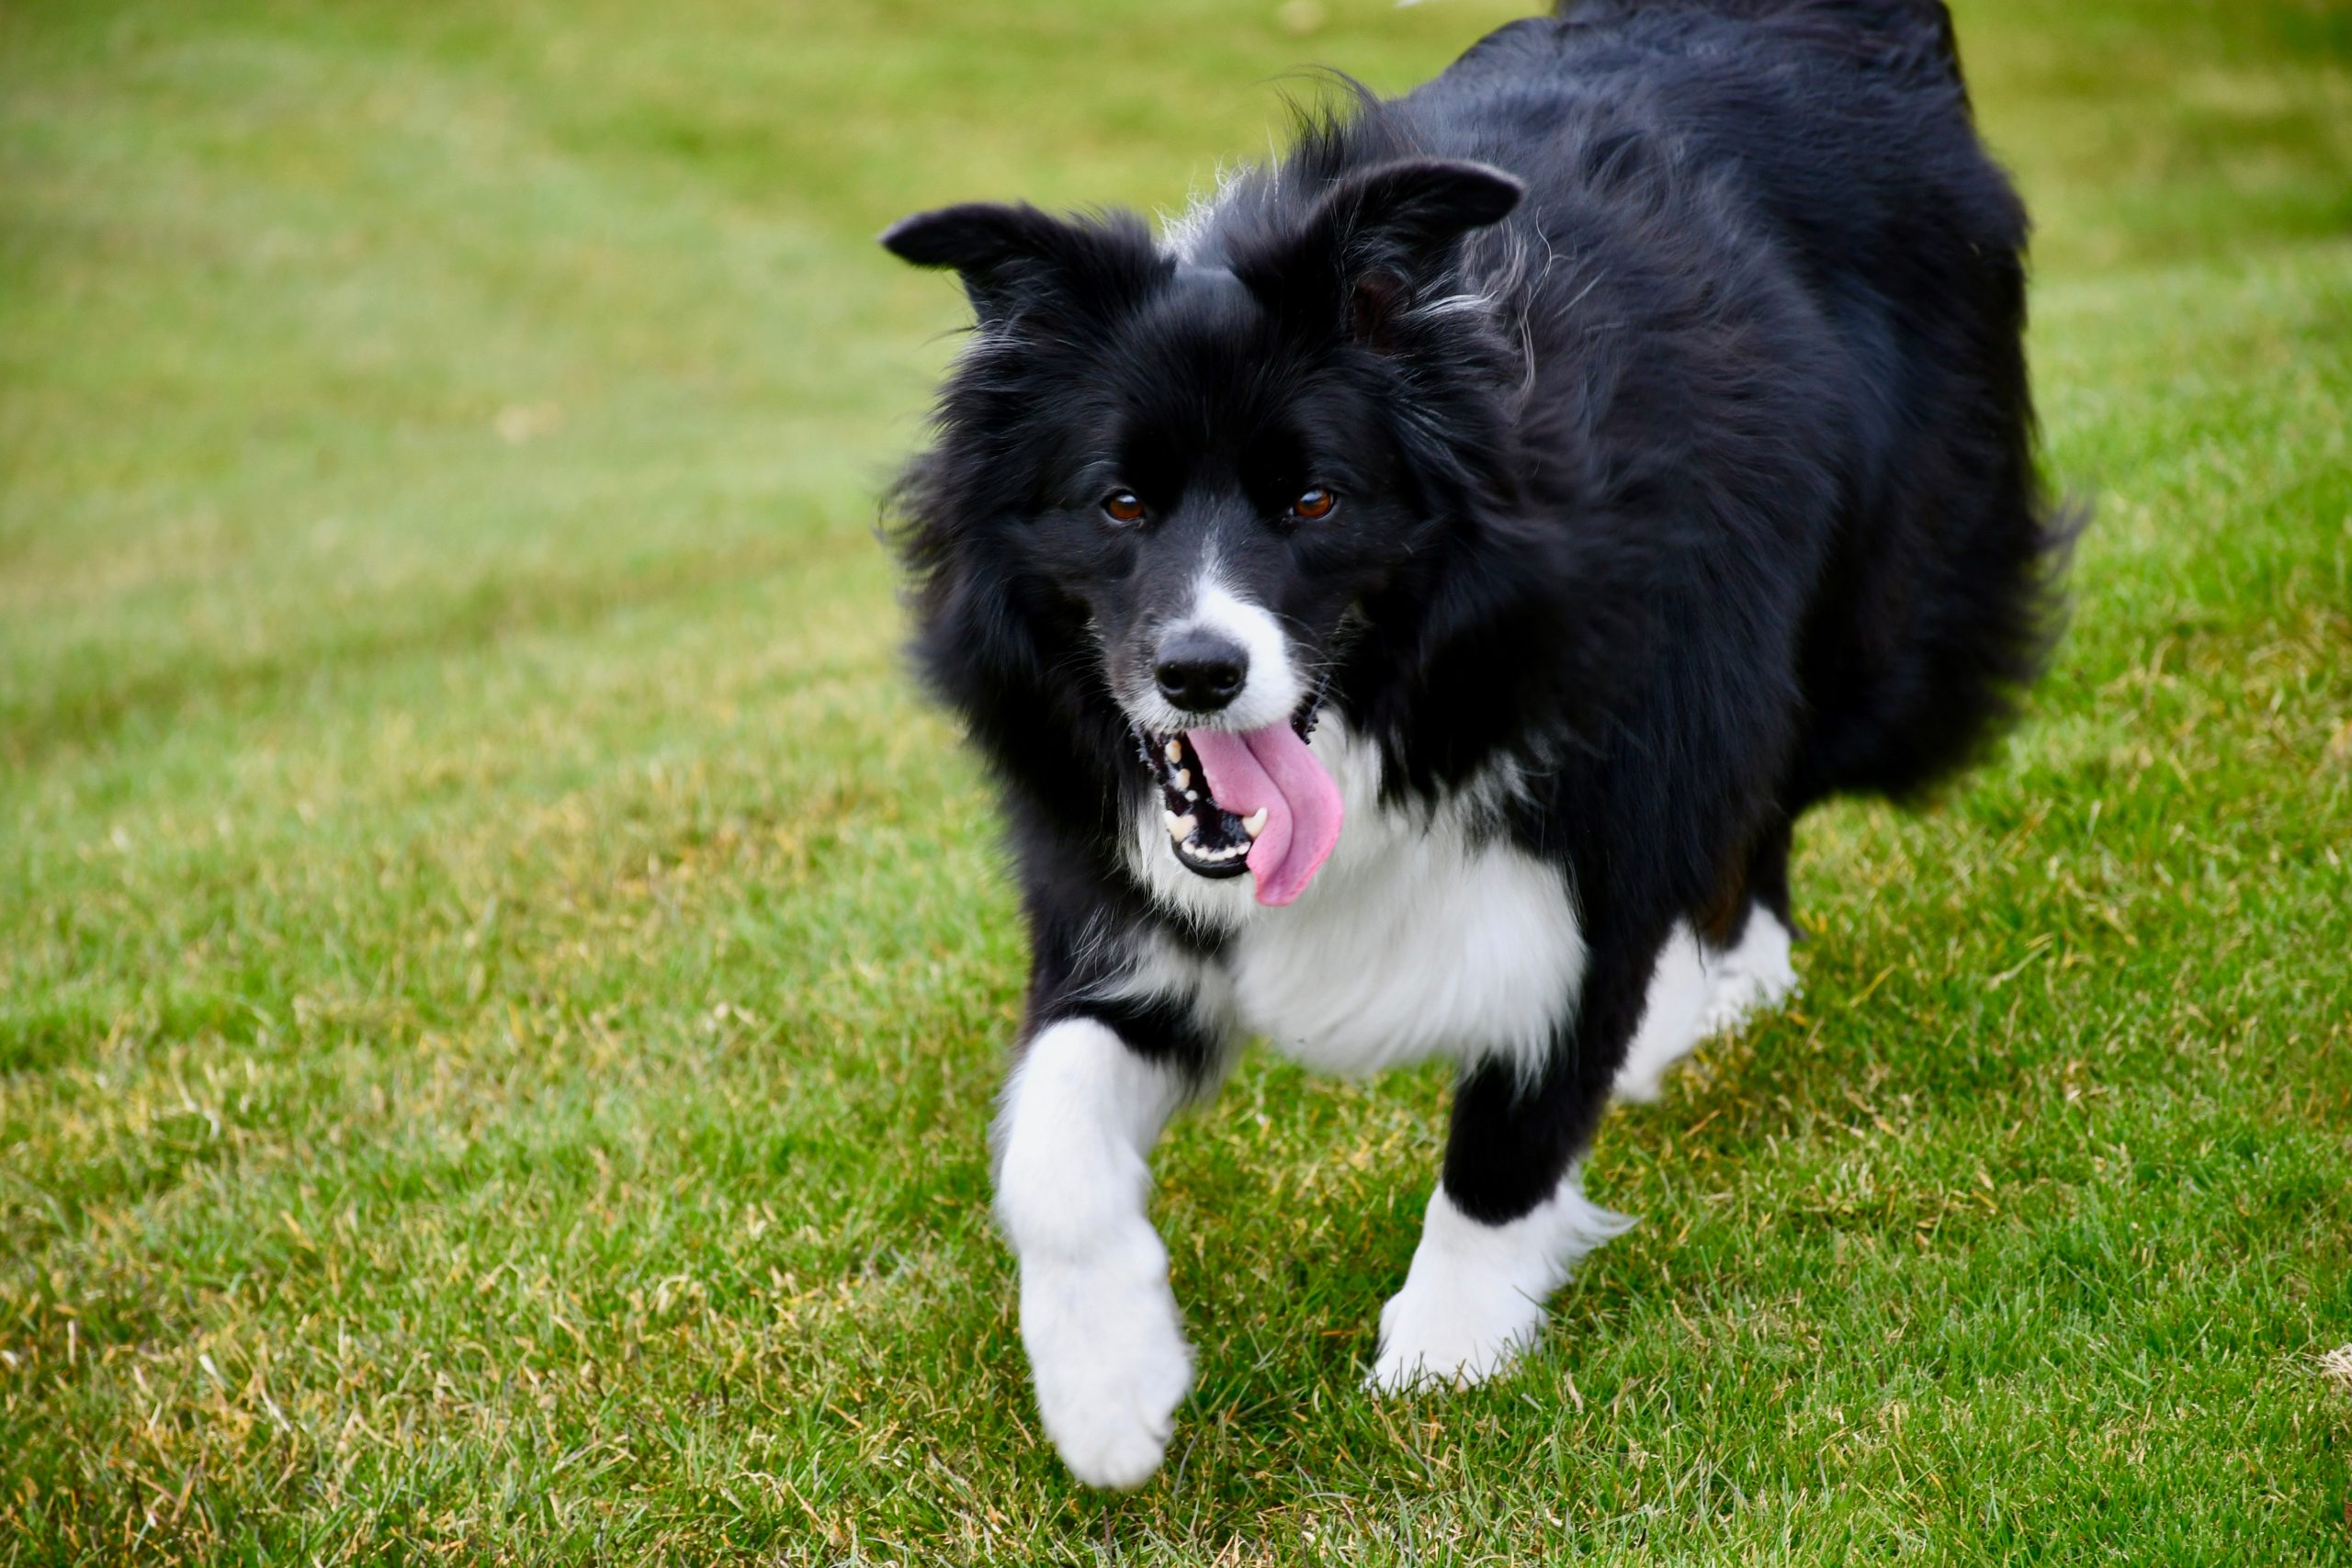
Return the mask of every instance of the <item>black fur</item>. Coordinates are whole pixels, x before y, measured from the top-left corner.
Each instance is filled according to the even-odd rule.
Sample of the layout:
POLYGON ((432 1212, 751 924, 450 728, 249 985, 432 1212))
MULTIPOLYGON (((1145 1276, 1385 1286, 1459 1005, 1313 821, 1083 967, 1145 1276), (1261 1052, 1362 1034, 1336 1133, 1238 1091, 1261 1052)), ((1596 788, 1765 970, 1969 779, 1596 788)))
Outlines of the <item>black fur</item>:
POLYGON ((2023 348, 2025 213, 1975 136, 1944 8, 1933 0, 1671 0, 1590 4, 1502 28, 1417 92, 1308 124, 1285 159, 1240 178, 1180 259, 1130 216, 1066 221, 1025 208, 965 207, 908 220, 884 240, 907 260, 961 270, 981 329, 941 394, 936 438, 895 492, 923 671, 967 723, 1002 787, 1035 953, 1029 1029, 1076 1011, 1101 1013, 1143 1052, 1199 1066, 1216 1050, 1182 1003, 1101 1004, 1103 934, 1159 929, 1212 959, 1221 940, 1156 908, 1126 870, 1120 847, 1152 788, 1119 701, 1182 564, 1216 541, 1327 680, 1329 707, 1379 744, 1391 793, 1439 799, 1500 758, 1521 761, 1534 786, 1498 829, 1566 869, 1591 954, 1579 1004, 1533 1084, 1496 1065, 1464 1075, 1444 1180, 1466 1213, 1498 1222, 1537 1202, 1589 1136, 1675 919, 1726 933, 1753 899, 1784 913, 1790 825, 1815 800, 1846 790, 1913 797, 1980 752, 2035 674, 2054 627, 2064 532, 2039 491, 2023 348), (1342 528, 1282 521, 1285 500, 1314 481, 1347 497, 1342 528), (1132 487, 1160 522, 1117 529, 1097 509, 1109 483, 1132 487))

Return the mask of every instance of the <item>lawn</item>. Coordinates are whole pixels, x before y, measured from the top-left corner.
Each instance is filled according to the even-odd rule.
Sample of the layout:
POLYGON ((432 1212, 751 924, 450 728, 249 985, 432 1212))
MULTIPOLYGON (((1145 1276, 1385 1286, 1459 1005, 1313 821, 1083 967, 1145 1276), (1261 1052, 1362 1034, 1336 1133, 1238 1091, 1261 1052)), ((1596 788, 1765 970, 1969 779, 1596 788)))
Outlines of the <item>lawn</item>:
POLYGON ((2069 641, 2007 751, 1926 815, 1841 806, 1800 835, 1801 1002, 1702 1054, 1659 1104, 1610 1119, 1589 1189, 1645 1223, 1595 1257, 1523 1371, 1470 1395, 1371 1403, 1356 1388, 1437 1165, 1443 1074, 1337 1085, 1257 1057, 1165 1146, 1158 1206, 1202 1359, 1163 1477, 1132 1496, 1099 1497, 1067 1479, 1029 1408, 1006 1256, 989 1227, 984 1125, 1018 1001, 1023 951, 978 772, 908 682, 874 502, 954 344, 958 291, 888 260, 870 236, 904 211, 971 195, 1170 209, 1279 126, 1283 73, 1316 61, 1401 88, 1513 11, 1498 4, 742 4, 21 0, 0 7, 0 1562, 2352 1562, 2352 14, 2326 0, 1979 0, 1956 7, 1984 126, 2038 212, 2035 355, 2053 478, 2096 499, 2069 641))

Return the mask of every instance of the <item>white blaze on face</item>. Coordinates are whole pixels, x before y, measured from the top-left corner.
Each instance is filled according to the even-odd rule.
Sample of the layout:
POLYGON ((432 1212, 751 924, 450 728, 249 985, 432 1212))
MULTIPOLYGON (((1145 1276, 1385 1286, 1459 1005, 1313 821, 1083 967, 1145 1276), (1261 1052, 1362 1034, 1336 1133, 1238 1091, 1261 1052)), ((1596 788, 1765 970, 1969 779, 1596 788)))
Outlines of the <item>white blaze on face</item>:
POLYGON ((1224 727, 1246 732, 1292 718, 1306 694, 1280 625, 1269 611, 1237 595, 1212 575, 1204 574, 1198 585, 1191 622, 1231 637, 1248 652, 1249 674, 1240 694, 1219 715, 1224 727))
POLYGON ((1164 642, 1190 627, 1212 633, 1236 643, 1247 656, 1247 677, 1240 692, 1225 708, 1209 716, 1187 713, 1170 705, 1154 690, 1136 705, 1135 717, 1148 728, 1167 734, 1204 726, 1246 732, 1292 719, 1308 692, 1280 622, 1270 610, 1240 595, 1224 581, 1213 558, 1195 580, 1191 606, 1160 627, 1158 637, 1164 642))

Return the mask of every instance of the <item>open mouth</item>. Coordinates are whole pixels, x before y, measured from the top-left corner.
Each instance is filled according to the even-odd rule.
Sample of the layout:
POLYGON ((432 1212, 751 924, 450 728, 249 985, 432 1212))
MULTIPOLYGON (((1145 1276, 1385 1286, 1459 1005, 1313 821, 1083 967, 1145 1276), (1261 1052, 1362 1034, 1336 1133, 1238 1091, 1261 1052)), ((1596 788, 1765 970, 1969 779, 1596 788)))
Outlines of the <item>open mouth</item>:
POLYGON ((1165 733, 1136 728, 1141 751, 1161 789, 1166 828, 1175 857, 1186 869, 1204 877, 1225 878, 1252 873, 1260 904, 1286 906, 1306 890, 1337 841, 1344 813, 1339 790, 1306 743, 1320 705, 1310 703, 1291 721, 1244 732, 1207 728, 1165 733))
POLYGON ((1136 733, 1163 794, 1164 819, 1177 860, 1194 874, 1214 879, 1240 875, 1247 870, 1246 856, 1270 816, 1263 807, 1250 818, 1241 818, 1221 807, 1209 792, 1205 772, 1187 733, 1162 735, 1138 728, 1136 733))

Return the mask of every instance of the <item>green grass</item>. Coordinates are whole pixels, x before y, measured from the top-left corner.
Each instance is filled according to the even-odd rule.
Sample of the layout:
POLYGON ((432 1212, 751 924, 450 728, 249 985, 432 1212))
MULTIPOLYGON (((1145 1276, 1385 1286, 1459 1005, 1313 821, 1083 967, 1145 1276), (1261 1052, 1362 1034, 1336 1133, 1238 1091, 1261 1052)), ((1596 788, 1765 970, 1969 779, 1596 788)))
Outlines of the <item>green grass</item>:
POLYGON ((1162 1479, 1125 1499, 1076 1488, 1036 1430, 987 1203, 983 1129, 1021 985, 1022 946, 976 771, 905 682, 872 502, 953 343, 955 288, 889 263, 869 236, 903 211, 969 195, 1170 207, 1279 121, 1275 78, 1311 60, 1403 86, 1510 8, 1035 4, 337 5, 25 0, 0 8, 0 1562, 666 1561, 1337 1562, 2352 1561, 2352 1395, 2319 1360, 2352 1333, 2352 17, 2329 3, 1968 3, 1960 17, 1983 120, 2040 216, 2035 352, 2054 476, 2098 497, 2070 641, 2014 745, 1931 815, 1840 807, 1801 837, 1802 1004, 1705 1053, 1660 1106, 1611 1119, 1590 1188, 1646 1223, 1595 1257, 1527 1370, 1472 1395, 1371 1404, 1355 1386, 1436 1165, 1442 1074, 1339 1086, 1258 1059, 1166 1146, 1159 1203, 1202 1368, 1162 1479))

